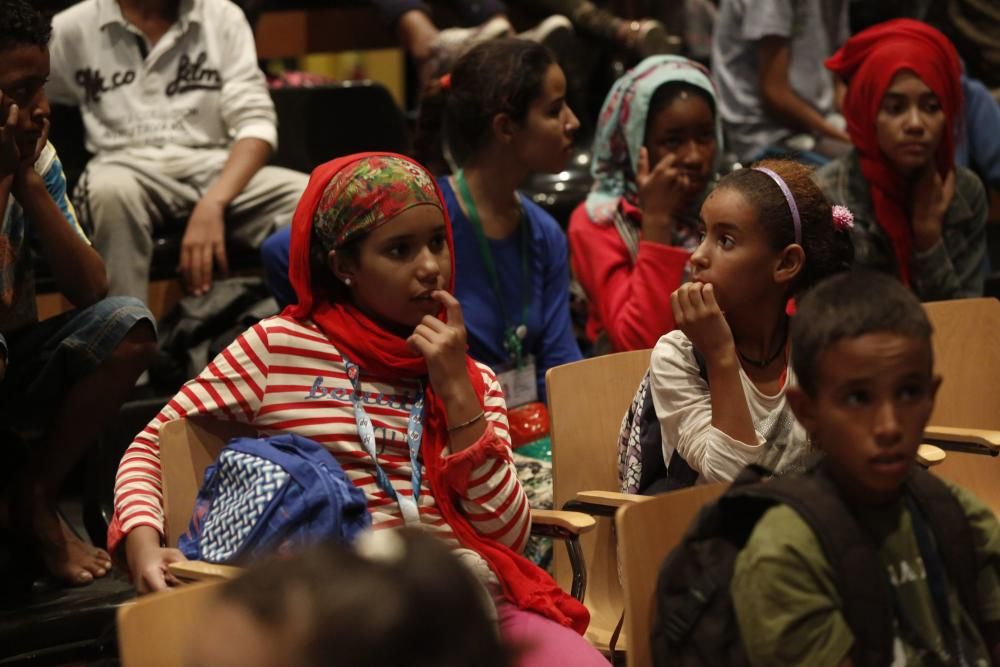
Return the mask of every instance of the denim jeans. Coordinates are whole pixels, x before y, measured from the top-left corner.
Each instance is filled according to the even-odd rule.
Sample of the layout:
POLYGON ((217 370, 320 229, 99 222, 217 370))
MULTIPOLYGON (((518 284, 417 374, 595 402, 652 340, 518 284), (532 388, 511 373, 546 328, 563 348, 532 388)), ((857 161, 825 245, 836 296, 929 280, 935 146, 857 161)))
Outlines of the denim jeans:
POLYGON ((76 382, 106 361, 128 333, 141 321, 146 321, 155 328, 153 316, 142 302, 130 297, 109 297, 85 308, 70 311, 43 321, 23 327, 6 335, 7 373, 0 385, 0 430, 36 432, 43 430, 45 420, 51 419, 58 409, 64 396, 76 382))

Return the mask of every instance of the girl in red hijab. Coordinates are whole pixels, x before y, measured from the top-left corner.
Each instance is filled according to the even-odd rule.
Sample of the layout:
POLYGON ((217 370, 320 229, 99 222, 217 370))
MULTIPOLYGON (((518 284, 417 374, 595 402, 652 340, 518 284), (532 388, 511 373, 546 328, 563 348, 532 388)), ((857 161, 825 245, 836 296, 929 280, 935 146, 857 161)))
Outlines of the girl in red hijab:
POLYGON ((295 213, 292 230, 290 276, 298 304, 246 331, 180 392, 135 439, 122 460, 116 481, 116 511, 109 533, 109 551, 123 547, 140 592, 162 589, 172 584, 165 565, 184 556, 164 546, 158 431, 167 420, 202 415, 247 422, 263 433, 294 432, 324 444, 367 497, 374 530, 413 525, 439 535, 479 577, 495 599, 502 636, 516 648, 523 647, 521 665, 607 665, 603 658, 580 636, 589 622, 586 608, 559 589, 548 575, 520 555, 530 531, 530 511, 512 463, 505 405, 501 389, 491 369, 468 358, 461 307, 452 295, 454 270, 451 227, 439 189, 425 168, 400 155, 367 153, 341 158, 316 168, 295 213))
POLYGON ((982 295, 987 205, 984 189, 974 173, 954 164, 955 127, 962 119, 961 65, 955 49, 943 34, 926 24, 908 19, 898 19, 871 27, 850 38, 825 64, 848 84, 843 107, 854 151, 817 171, 817 180, 831 200, 847 205, 854 216, 855 264, 895 274, 923 300, 939 300, 982 295))

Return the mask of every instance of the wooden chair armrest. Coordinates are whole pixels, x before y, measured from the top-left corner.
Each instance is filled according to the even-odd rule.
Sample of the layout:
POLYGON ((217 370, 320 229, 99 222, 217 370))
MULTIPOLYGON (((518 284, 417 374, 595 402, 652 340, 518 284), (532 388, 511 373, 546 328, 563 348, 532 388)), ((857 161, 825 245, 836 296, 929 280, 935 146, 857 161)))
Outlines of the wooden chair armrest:
POLYGON ((533 526, 554 528, 577 536, 593 529, 596 525, 596 520, 590 515, 578 512, 555 510, 532 509, 531 514, 533 526))
POLYGON ((562 510, 581 512, 595 516, 608 517, 613 517, 619 507, 636 502, 642 502, 649 499, 649 497, 635 494, 625 494, 613 491, 590 490, 578 492, 575 497, 564 504, 562 510))
POLYGON ((970 451, 995 455, 1000 454, 1000 431, 981 429, 928 425, 924 431, 924 441, 947 449, 970 451))
POLYGON ((215 564, 199 561, 181 561, 168 564, 168 569, 176 577, 185 581, 198 581, 228 579, 232 579, 238 576, 243 570, 239 567, 215 564))
POLYGON ((916 459, 919 464, 925 467, 929 467, 937 465, 944 461, 947 455, 945 451, 935 445, 925 444, 920 444, 916 454, 916 459))
POLYGON ((646 496, 635 494, 628 494, 612 491, 601 491, 593 490, 589 491, 578 492, 575 497, 580 502, 617 508, 627 504, 649 500, 652 496, 646 496))

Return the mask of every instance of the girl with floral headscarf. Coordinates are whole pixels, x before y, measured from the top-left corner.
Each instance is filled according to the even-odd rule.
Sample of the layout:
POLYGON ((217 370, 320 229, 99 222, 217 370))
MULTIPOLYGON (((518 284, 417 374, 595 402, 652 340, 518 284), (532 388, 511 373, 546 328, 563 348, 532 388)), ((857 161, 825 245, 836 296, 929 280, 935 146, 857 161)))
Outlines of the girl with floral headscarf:
MULTIPOLYGON (((568 299, 570 278, 566 237, 558 223, 544 209, 516 189, 534 172, 556 173, 564 169, 572 156, 573 138, 580 123, 566 102, 567 80, 550 50, 539 44, 518 38, 502 38, 477 45, 458 59, 451 73, 432 83, 422 100, 416 139, 417 153, 425 164, 444 164, 443 145, 455 167, 454 174, 438 180, 454 230, 457 296, 463 307, 471 356, 499 371, 512 407, 545 399, 545 374, 549 368, 581 359, 581 353, 574 337, 568 299)), ((287 232, 278 232, 263 245, 264 263, 273 292, 287 300, 287 232)))
POLYGON ((648 348, 674 327, 669 295, 684 281, 690 253, 698 244, 697 205, 716 174, 722 147, 722 133, 713 85, 704 68, 693 61, 674 56, 656 56, 643 61, 615 83, 602 108, 594 144, 593 171, 595 182, 588 199, 573 212, 568 230, 573 271, 589 300, 587 334, 599 352, 648 348))
POLYGON ((983 185, 970 170, 955 165, 955 136, 962 117, 961 63, 953 45, 938 30, 915 20, 898 19, 871 27, 850 38, 825 64, 848 84, 843 106, 854 151, 822 167, 815 178, 830 199, 846 204, 854 215, 853 237, 857 264, 896 275, 923 300, 950 299, 982 295, 987 203, 983 185))
POLYGON ((159 432, 165 421, 202 415, 248 423, 264 434, 293 432, 325 444, 354 484, 365 492, 374 530, 414 525, 440 536, 468 564, 495 597, 501 633, 508 642, 526 646, 522 664, 601 664, 604 659, 580 636, 589 621, 585 607, 559 589, 548 575, 520 555, 529 534, 530 512, 512 462, 504 396, 492 370, 467 356, 462 310, 454 296, 453 241, 446 206, 432 177, 422 166, 400 155, 367 153, 340 158, 316 168, 295 213, 291 236, 290 277, 298 303, 246 331, 180 392, 135 439, 122 460, 116 482, 115 515, 109 531, 109 551, 123 550, 140 592, 163 589, 173 584, 165 565, 184 556, 162 546, 163 516, 159 458, 159 432))

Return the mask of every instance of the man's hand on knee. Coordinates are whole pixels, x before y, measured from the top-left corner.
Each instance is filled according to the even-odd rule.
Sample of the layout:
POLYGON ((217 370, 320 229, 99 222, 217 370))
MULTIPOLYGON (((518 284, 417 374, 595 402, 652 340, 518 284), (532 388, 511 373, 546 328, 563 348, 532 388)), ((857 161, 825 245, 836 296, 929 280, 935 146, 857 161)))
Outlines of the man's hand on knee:
POLYGON ((213 266, 217 265, 222 275, 228 272, 225 243, 224 207, 215 201, 203 197, 196 206, 190 217, 182 240, 180 272, 185 289, 196 296, 206 293, 211 287, 213 275, 213 266))

